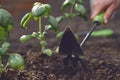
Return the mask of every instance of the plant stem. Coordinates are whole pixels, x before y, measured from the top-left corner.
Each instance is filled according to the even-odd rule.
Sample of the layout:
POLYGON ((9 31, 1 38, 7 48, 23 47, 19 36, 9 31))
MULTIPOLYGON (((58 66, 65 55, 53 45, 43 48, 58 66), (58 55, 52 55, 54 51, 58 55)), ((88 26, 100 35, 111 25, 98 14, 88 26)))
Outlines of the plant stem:
MULTIPOLYGON (((73 9, 75 4, 74 2, 70 9, 70 13, 69 11, 70 15, 73 13, 73 9)), ((68 25, 71 26, 72 18, 71 16, 68 22, 68 25)), ((73 15, 72 14, 72 16, 73 16, 73 15)))
POLYGON ((3 71, 5 71, 9 64, 8 62, 3 69, 3 71))
POLYGON ((2 61, 2 57, 0 55, 0 78, 3 71, 3 66, 2 61))
MULTIPOLYGON (((41 37, 40 37, 42 34, 42 19, 43 18, 39 17, 39 33, 38 31, 39 35, 38 34, 39 38, 38 38, 40 42, 42 41, 41 37)), ((41 45, 41 43, 39 44, 41 45)))
POLYGON ((39 17, 39 32, 42 33, 42 19, 43 18, 39 17))

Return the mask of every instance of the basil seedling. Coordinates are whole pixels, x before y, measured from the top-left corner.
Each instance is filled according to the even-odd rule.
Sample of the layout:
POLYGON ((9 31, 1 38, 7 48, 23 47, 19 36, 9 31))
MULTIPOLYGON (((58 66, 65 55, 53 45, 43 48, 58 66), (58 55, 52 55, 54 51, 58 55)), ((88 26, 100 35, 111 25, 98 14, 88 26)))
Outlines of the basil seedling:
POLYGON ((23 43, 33 38, 37 38, 40 42, 41 49, 42 53, 47 55, 50 56, 52 55, 52 50, 50 49, 45 48, 47 47, 47 44, 45 35, 47 34, 47 30, 54 30, 56 34, 60 32, 58 25, 58 22, 60 21, 60 17, 59 20, 50 15, 51 13, 51 6, 48 4, 43 4, 39 2, 37 2, 33 4, 33 6, 31 10, 31 12, 29 12, 26 14, 25 15, 22 19, 20 25, 23 27, 21 28, 27 29, 27 25, 26 27, 27 22, 29 22, 29 20, 34 19, 34 20, 39 22, 39 30, 35 32, 31 33, 33 34, 24 35, 20 37, 20 41, 23 43), (42 21, 43 18, 47 18, 49 23, 49 25, 46 25, 45 28, 43 28, 42 21))
POLYGON ((12 54, 11 54, 8 62, 7 63, 7 64, 3 64, 4 57, 5 57, 10 47, 10 43, 8 41, 9 36, 8 36, 10 31, 12 30, 13 26, 13 18, 11 14, 7 11, 1 7, 0 8, 0 41, 1 45, 0 50, 0 77, 2 74, 6 69, 8 65, 9 62, 9 65, 14 69, 16 68, 13 66, 16 66, 16 63, 15 61, 17 61, 17 65, 18 65, 18 62, 19 62, 19 66, 17 66, 18 67, 15 69, 19 69, 18 68, 20 69, 19 67, 20 66, 23 67, 20 65, 25 65, 21 62, 24 62, 24 59, 22 58, 23 57, 18 54, 14 56, 16 56, 16 60, 15 58, 13 63, 11 60, 13 60, 13 58, 11 58, 12 54))
POLYGON ((25 65, 24 67, 25 63, 23 57, 17 53, 13 53, 11 54, 10 55, 8 61, 8 66, 12 67, 11 68, 19 70, 24 69, 25 65))
POLYGON ((66 18, 70 19, 69 22, 69 27, 71 24, 71 20, 72 18, 77 16, 78 17, 79 16, 83 18, 84 19, 88 18, 86 16, 86 10, 84 6, 83 5, 83 1, 81 0, 65 0, 63 3, 61 8, 64 13, 64 18, 66 18), (68 10, 68 8, 69 8, 69 9, 68 10))
MULTIPOLYGON (((72 19, 76 17, 82 17, 83 19, 87 19, 86 14, 87 13, 85 7, 83 5, 83 0, 66 0, 62 3, 61 10, 63 11, 63 15, 56 18, 56 19, 59 24, 62 20, 67 19, 68 19, 68 21, 67 26, 71 26, 72 22, 72 19)), ((64 33, 60 31, 56 31, 56 36, 58 39, 62 39, 61 38, 63 34, 64 33)), ((55 26, 58 26, 56 23, 55 19, 54 21, 53 21, 55 26)), ((53 28, 55 29, 57 27, 53 28)))

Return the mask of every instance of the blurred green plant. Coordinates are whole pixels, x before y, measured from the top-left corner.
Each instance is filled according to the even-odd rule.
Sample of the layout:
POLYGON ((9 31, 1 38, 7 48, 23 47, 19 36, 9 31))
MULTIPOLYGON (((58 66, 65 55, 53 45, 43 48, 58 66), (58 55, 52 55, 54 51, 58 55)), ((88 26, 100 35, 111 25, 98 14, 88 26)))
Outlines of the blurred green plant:
MULTIPOLYGON (((94 37, 101 37, 99 36, 104 37, 110 37, 114 35, 114 31, 111 29, 100 29, 102 30, 97 30, 92 32, 91 36, 94 37)), ((89 32, 85 31, 87 32, 79 32, 78 35, 80 36, 85 35, 89 32)))
POLYGON ((22 67, 21 69, 21 66, 24 66, 24 60, 22 56, 18 54, 19 53, 13 54, 14 53, 9 54, 9 59, 7 63, 6 64, 5 66, 3 63, 4 58, 7 54, 7 50, 8 51, 10 47, 10 43, 8 41, 9 36, 9 32, 12 30, 13 26, 13 18, 11 14, 0 6, 0 41, 1 45, 0 50, 0 77, 4 71, 5 71, 8 66, 12 68, 12 69, 16 69, 19 70, 24 68, 22 67), (12 56, 14 57, 11 57, 12 56), (15 62, 16 61, 18 62, 15 62), (18 64, 20 65, 17 65, 18 64))
POLYGON ((102 29, 104 30, 94 31, 92 32, 91 36, 96 37, 101 36, 105 37, 109 37, 113 35, 114 33, 112 29, 102 29))
POLYGON ((0 42, 4 42, 8 40, 9 32, 12 30, 13 26, 13 18, 11 14, 0 6, 0 42))
MULTIPOLYGON (((67 26, 71 27, 72 21, 72 19, 76 17, 80 17, 84 19, 85 20, 87 20, 86 11, 86 10, 83 4, 83 0, 66 0, 62 3, 61 8, 62 13, 63 11, 63 15, 56 18, 58 22, 59 23, 65 19, 69 19, 68 20, 67 26)), ((61 38, 63 34, 63 32, 57 32, 59 33, 55 36, 59 38, 57 39, 61 39, 61 38)), ((77 38, 77 35, 76 36, 77 38)))
POLYGON ((51 25, 48 25, 46 26, 47 30, 54 29, 56 33, 56 38, 60 40, 63 34, 63 31, 60 31, 59 27, 58 27, 58 24, 60 24, 60 22, 62 22, 64 19, 68 19, 68 23, 67 23, 67 26, 69 26, 70 27, 72 23, 72 20, 74 17, 80 17, 83 18, 84 20, 87 20, 87 16, 86 16, 87 13, 85 8, 83 4, 83 0, 65 0, 62 4, 61 6, 61 10, 63 12, 63 15, 59 16, 58 17, 54 18, 54 21, 52 21, 53 20, 52 17, 50 17, 50 21, 49 22, 52 23, 51 25), (54 24, 53 26, 52 24, 54 24), (54 22, 54 23, 53 22, 54 22), (56 28, 57 27, 57 28, 56 28))
POLYGON ((67 18, 69 19, 69 23, 68 26, 71 26, 72 20, 71 22, 72 18, 76 17, 80 17, 86 20, 87 18, 86 14, 86 10, 83 4, 83 0, 65 0, 62 5, 61 8, 62 12, 63 10, 64 16, 62 16, 60 17, 67 18))

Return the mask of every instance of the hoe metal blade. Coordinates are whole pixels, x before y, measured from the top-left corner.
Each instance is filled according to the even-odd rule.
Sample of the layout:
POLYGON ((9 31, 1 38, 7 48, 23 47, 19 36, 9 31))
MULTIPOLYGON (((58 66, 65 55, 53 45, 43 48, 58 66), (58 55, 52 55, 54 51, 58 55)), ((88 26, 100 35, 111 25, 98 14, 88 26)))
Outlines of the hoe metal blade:
POLYGON ((69 56, 73 55, 76 56, 83 55, 82 49, 81 48, 76 38, 73 33, 69 27, 66 28, 60 43, 59 49, 59 53, 67 54, 69 56))

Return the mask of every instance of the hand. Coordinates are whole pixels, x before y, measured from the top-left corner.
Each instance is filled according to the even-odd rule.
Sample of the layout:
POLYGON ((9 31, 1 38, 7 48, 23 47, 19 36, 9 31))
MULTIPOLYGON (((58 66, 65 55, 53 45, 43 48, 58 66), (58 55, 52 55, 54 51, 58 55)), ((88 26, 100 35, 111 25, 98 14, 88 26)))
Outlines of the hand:
POLYGON ((92 4, 92 9, 93 9, 92 13, 91 18, 92 19, 98 14, 101 12, 105 12, 104 19, 105 23, 107 23, 110 18, 115 10, 120 6, 120 0, 98 0, 92 4))

